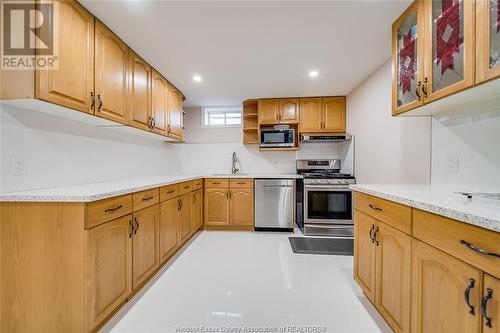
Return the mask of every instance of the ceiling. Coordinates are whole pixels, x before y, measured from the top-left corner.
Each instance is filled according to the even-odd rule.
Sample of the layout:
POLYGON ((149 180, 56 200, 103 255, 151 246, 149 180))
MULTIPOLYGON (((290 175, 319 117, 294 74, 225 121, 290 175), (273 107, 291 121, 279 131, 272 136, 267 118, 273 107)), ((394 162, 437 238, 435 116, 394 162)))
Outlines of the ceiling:
POLYGON ((109 1, 81 0, 80 2, 185 94, 187 106, 201 106, 238 105, 246 98, 301 96, 346 95, 391 56, 391 24, 409 4, 410 0, 382 1, 250 1, 156 1, 134 0, 109 1), (316 69, 320 74, 315 78, 310 78, 308 72, 316 69), (193 82, 193 75, 200 75, 203 82, 193 82))

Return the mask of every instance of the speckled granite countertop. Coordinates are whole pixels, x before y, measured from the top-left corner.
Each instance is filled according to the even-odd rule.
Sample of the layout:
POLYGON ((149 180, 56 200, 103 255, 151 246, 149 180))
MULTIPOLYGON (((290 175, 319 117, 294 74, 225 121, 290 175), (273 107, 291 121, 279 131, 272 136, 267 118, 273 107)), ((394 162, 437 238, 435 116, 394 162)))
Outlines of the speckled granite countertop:
MULTIPOLYGON (((364 193, 399 203, 419 209, 447 217, 498 232, 500 232, 500 196, 496 199, 479 196, 474 196, 471 201, 461 194, 457 194, 451 189, 431 186, 407 185, 352 185, 349 187, 355 191, 364 193)), ((499 191, 483 191, 491 193, 498 193, 499 191)))
POLYGON ((24 191, 0 193, 0 202, 90 202, 117 196, 149 189, 201 178, 302 178, 295 174, 239 174, 235 175, 227 174, 208 174, 206 175, 189 175, 163 176, 135 179, 105 182, 78 185, 61 187, 48 188, 24 191))

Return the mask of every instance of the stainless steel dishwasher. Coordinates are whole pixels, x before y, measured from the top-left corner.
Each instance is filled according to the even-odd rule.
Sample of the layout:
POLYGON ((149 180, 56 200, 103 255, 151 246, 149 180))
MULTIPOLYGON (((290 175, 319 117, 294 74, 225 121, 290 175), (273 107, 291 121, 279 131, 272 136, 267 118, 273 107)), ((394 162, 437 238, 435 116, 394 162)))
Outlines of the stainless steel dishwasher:
POLYGON ((292 231, 295 223, 295 179, 255 179, 255 230, 260 231, 292 231))

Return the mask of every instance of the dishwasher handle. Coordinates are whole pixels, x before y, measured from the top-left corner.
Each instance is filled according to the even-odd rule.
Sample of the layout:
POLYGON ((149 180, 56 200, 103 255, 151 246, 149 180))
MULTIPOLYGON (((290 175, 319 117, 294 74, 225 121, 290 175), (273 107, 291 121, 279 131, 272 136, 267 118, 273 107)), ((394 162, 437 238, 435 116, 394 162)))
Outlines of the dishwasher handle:
POLYGON ((268 188, 293 188, 293 185, 264 185, 261 187, 268 188))

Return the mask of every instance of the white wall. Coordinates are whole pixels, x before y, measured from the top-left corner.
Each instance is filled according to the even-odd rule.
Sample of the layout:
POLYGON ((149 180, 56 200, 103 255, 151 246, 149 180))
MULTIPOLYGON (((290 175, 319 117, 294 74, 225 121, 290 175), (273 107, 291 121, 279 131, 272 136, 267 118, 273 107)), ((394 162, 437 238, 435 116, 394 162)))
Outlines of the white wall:
POLYGON ((174 145, 124 133, 108 128, 100 128, 64 118, 4 105, 0 105, 1 157, 1 174, 0 191, 5 192, 19 190, 68 185, 171 174, 179 171, 177 152, 174 145), (26 161, 26 170, 24 175, 14 175, 12 171, 12 162, 17 159, 26 161))
POLYGON ((390 60, 370 76, 347 96, 347 131, 356 136, 356 142, 355 161, 357 182, 369 184, 430 184, 431 152, 431 121, 430 117, 412 118, 391 117, 391 75, 390 60))
POLYGON ((452 186, 463 191, 472 191, 477 188, 496 187, 496 193, 500 184, 500 108, 496 111, 473 117, 468 117, 442 122, 433 118, 432 133, 433 138, 432 151, 432 183, 441 186, 452 186))

